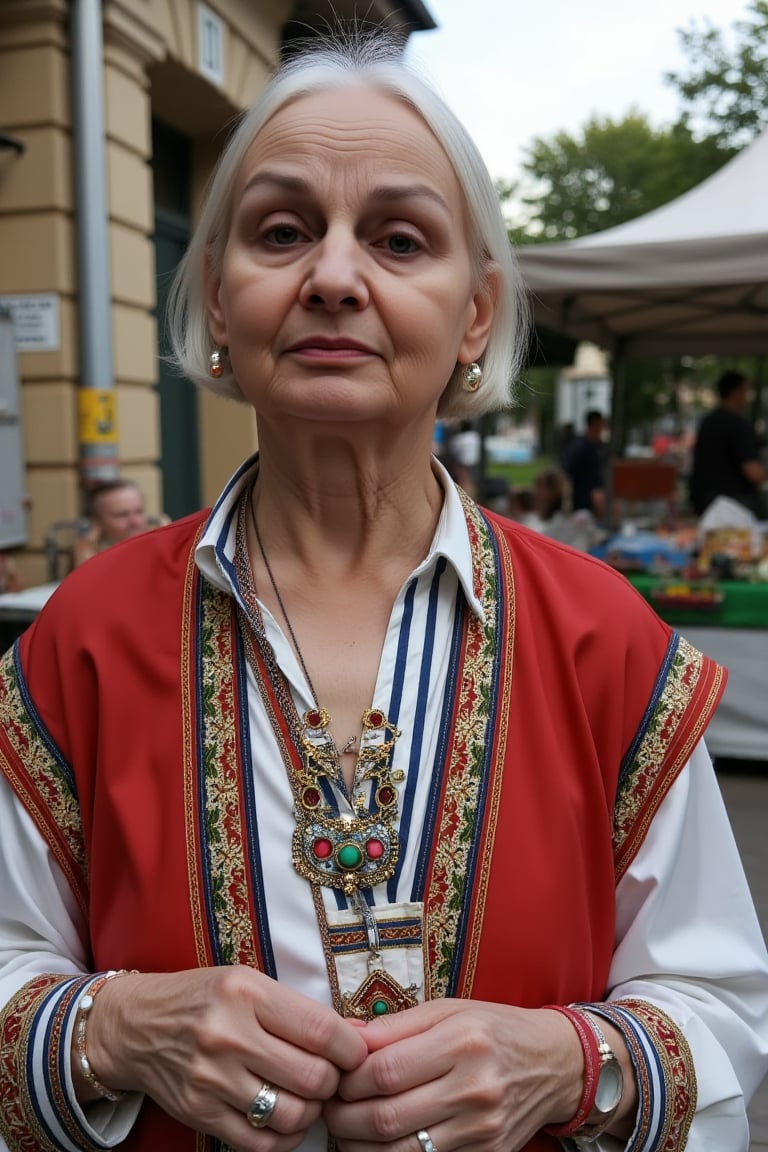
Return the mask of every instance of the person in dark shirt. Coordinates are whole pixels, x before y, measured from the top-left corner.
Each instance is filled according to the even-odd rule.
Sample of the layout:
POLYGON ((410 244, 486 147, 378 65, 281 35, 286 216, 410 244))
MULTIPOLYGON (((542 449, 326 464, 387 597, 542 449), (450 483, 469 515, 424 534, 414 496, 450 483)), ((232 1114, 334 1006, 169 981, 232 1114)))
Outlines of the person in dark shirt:
POLYGON ((585 509, 593 513, 598 520, 602 520, 605 510, 604 449, 603 438, 606 422, 604 415, 598 409, 587 412, 585 432, 571 441, 564 454, 562 464, 571 486, 571 499, 573 511, 585 509))
POLYGON ((690 485, 690 499, 696 514, 700 516, 718 496, 726 496, 740 503, 760 519, 766 515, 761 487, 767 476, 766 469, 760 458, 760 448, 756 432, 744 415, 749 396, 749 380, 742 372, 726 371, 717 383, 720 405, 706 415, 701 422, 694 447, 690 485))

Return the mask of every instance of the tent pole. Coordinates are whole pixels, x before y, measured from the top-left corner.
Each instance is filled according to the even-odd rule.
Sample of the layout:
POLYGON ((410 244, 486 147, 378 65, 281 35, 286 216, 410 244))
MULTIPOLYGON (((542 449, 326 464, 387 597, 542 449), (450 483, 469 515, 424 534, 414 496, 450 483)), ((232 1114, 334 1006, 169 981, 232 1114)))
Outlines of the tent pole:
POLYGON ((752 421, 753 425, 759 420, 765 420, 766 414, 766 359, 764 355, 756 355, 755 360, 755 365, 752 383, 753 383, 752 421))
POLYGON ((626 362, 623 355, 623 342, 617 342, 611 360, 612 391, 611 395, 610 434, 605 463, 605 521, 608 528, 614 530, 619 527, 616 521, 613 492, 613 461, 623 455, 626 437, 625 420, 625 402, 626 362))

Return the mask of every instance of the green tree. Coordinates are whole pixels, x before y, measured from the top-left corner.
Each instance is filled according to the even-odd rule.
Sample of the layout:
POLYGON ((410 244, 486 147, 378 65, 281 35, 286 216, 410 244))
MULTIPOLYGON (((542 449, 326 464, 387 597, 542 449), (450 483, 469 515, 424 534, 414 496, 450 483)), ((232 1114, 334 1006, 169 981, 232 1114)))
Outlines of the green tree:
POLYGON ((686 124, 655 130, 644 115, 634 111, 621 120, 593 118, 577 136, 562 131, 551 138, 535 137, 524 154, 523 165, 530 191, 522 191, 520 185, 499 185, 503 200, 516 200, 523 223, 510 225, 510 236, 515 243, 568 240, 623 223, 662 205, 691 188, 717 169, 731 154, 713 141, 698 142, 686 124))
POLYGON ((667 73, 666 80, 676 88, 682 104, 679 126, 692 131, 699 137, 725 150, 739 150, 768 125, 768 0, 753 0, 748 8, 748 18, 733 23, 733 34, 730 42, 723 32, 707 22, 692 22, 689 28, 678 32, 682 48, 689 62, 686 71, 667 73))

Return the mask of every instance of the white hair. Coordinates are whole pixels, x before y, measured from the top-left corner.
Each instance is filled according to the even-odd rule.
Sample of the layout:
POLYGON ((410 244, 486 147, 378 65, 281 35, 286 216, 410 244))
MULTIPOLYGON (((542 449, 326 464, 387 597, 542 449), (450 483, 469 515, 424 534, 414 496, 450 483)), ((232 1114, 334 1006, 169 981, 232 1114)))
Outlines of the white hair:
POLYGON ((291 101, 313 93, 361 85, 393 95, 414 109, 434 134, 450 161, 466 201, 470 250, 479 284, 492 268, 499 279, 493 319, 485 351, 480 360, 484 380, 476 393, 462 389, 462 367, 457 365, 441 398, 438 413, 441 417, 470 418, 511 405, 513 384, 528 351, 529 323, 522 281, 506 230, 495 188, 479 151, 462 124, 432 87, 401 61, 402 43, 381 33, 362 37, 359 33, 352 37, 335 35, 302 52, 280 67, 254 105, 243 116, 219 159, 197 227, 171 286, 168 317, 175 365, 182 374, 228 398, 244 399, 225 356, 223 376, 211 378, 208 361, 214 346, 209 332, 205 290, 206 276, 220 272, 233 212, 232 193, 244 156, 267 121, 291 101))

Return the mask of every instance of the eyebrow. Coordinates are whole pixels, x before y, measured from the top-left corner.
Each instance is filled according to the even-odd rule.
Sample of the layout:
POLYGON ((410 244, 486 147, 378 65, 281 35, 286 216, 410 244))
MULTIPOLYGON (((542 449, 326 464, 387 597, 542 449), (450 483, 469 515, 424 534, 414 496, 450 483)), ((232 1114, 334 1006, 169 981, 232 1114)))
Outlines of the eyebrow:
MULTIPOLYGON (((452 214, 448 203, 438 191, 426 184, 416 183, 407 185, 385 184, 375 186, 368 197, 370 201, 394 202, 412 198, 424 198, 433 202, 448 215, 452 214)), ((301 195, 311 194, 313 185, 306 178, 274 172, 267 171, 255 174, 245 185, 241 198, 245 197, 248 192, 255 188, 270 186, 301 195)))

